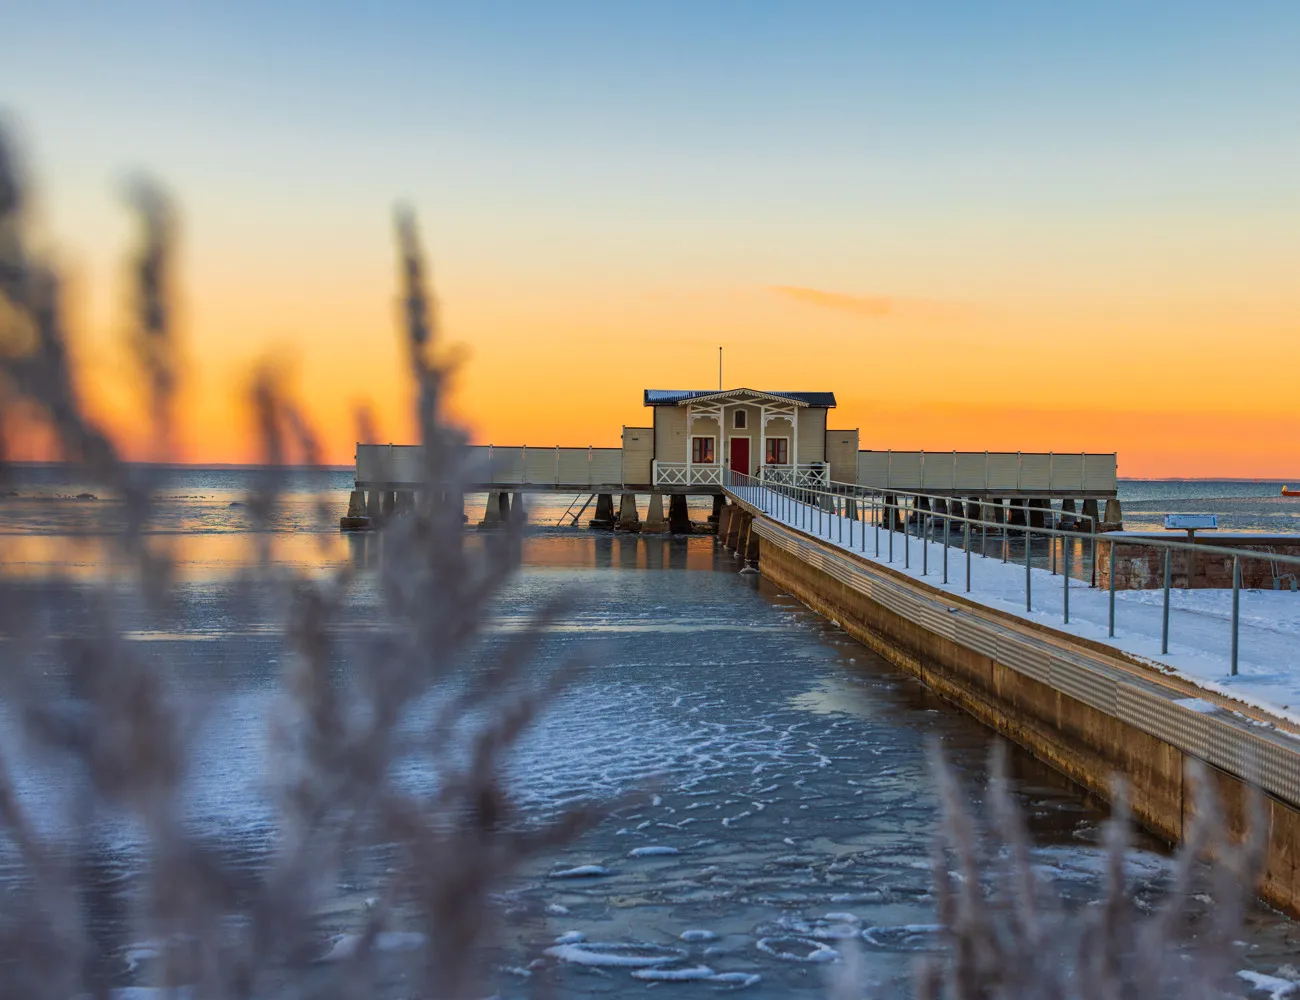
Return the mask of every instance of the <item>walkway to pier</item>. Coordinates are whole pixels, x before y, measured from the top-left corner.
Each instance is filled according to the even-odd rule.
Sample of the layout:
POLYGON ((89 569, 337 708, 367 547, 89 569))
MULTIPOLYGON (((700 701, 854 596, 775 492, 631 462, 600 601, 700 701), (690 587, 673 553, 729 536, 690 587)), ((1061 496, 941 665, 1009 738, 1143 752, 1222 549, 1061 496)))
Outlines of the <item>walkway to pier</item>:
POLYGON ((1231 677, 1231 590, 1171 591, 1167 654, 1161 648, 1165 625, 1161 590, 1117 590, 1114 637, 1109 636, 1110 593, 1090 585, 1092 573, 1085 540, 1057 546, 1054 559, 1047 538, 1034 539, 1027 567, 1024 534, 995 525, 975 528, 967 542, 961 518, 953 518, 945 545, 941 515, 933 515, 929 541, 915 528, 891 531, 885 517, 873 518, 865 504, 845 516, 763 486, 730 486, 728 494, 761 510, 766 516, 855 555, 979 604, 1120 650, 1192 680, 1198 686, 1256 706, 1300 726, 1300 596, 1287 591, 1244 591, 1239 595, 1238 674, 1231 677), (1065 553, 1070 552, 1068 576, 1065 553))
MULTIPOLYGON (((1264 898, 1292 913, 1300 913, 1300 871, 1294 863, 1300 838, 1300 721, 1294 616, 1282 621, 1254 599, 1300 601, 1291 592, 1242 596, 1234 585, 1228 622, 1216 612, 1214 591, 1190 591, 1180 607, 1169 590, 1172 553, 1198 551, 1197 557, 1229 558, 1237 581, 1241 562, 1268 554, 1131 537, 1068 533, 1047 527, 988 524, 999 544, 996 555, 977 554, 968 525, 988 523, 919 505, 920 496, 783 489, 742 478, 726 489, 730 501, 720 515, 719 536, 767 578, 951 700, 1102 796, 1110 795, 1115 772, 1127 777, 1135 817, 1161 836, 1181 841, 1190 816, 1200 809, 1197 774, 1210 775, 1233 815, 1244 815, 1247 785, 1260 789, 1266 845, 1260 890, 1264 898), (1065 537, 1081 544, 1163 551, 1165 586, 1156 605, 1142 591, 1101 591, 1033 561, 1055 550, 1045 539, 1065 537), (930 534, 930 526, 954 520, 961 524, 957 545, 930 534), (1252 613, 1240 622, 1239 597, 1252 613), (887 518, 873 517, 883 499, 887 518), (1120 604, 1112 621, 1110 601, 1120 604)), ((1275 556, 1290 567, 1300 560, 1275 556)))

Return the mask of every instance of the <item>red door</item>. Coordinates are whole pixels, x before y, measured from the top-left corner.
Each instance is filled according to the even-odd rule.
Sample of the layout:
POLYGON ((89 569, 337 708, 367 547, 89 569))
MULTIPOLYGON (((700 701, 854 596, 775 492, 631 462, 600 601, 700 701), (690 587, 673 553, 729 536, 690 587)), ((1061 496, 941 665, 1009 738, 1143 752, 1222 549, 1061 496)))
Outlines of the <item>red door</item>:
POLYGON ((730 468, 734 473, 749 476, 751 472, 749 449, 750 443, 748 437, 732 437, 730 441, 730 468))

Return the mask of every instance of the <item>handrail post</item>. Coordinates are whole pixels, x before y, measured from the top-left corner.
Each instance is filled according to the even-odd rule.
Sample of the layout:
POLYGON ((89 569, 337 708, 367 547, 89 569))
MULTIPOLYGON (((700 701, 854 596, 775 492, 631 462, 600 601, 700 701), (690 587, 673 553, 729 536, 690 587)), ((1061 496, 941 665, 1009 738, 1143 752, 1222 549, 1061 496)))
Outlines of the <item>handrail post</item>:
MULTIPOLYGON (((904 545, 905 569, 910 569, 910 526, 908 517, 905 513, 904 518, 904 545)), ((915 498, 913 498, 913 503, 911 509, 915 512, 915 498)))
POLYGON ((945 516, 944 525, 943 552, 943 582, 946 586, 948 582, 948 557, 950 526, 950 519, 945 516))
POLYGON ((928 575, 928 534, 923 534, 921 539, 922 543, 922 576, 928 575))
POLYGON ((1032 612, 1031 591, 1031 541, 1030 528, 1026 524, 1024 541, 1025 549, 1025 584, 1026 612, 1032 612))
POLYGON ((1108 614, 1108 636, 1112 638, 1115 636, 1115 604, 1116 582, 1116 558, 1117 540, 1113 538, 1109 540, 1108 567, 1108 585, 1109 589, 1108 600, 1109 609, 1108 614))
POLYGON ((1162 654, 1168 654, 1170 592, 1171 588, 1171 550, 1166 548, 1164 552, 1163 587, 1162 636, 1161 650, 1162 654))
POLYGON ((1065 625, 1069 623, 1069 600, 1072 539, 1065 537, 1063 541, 1063 561, 1064 565, 1063 582, 1064 586, 1063 595, 1063 616, 1065 625))
POLYGON ((970 523, 967 519, 963 524, 964 532, 964 537, 963 541, 965 553, 965 590, 968 594, 971 590, 971 538, 970 523))
POLYGON ((1240 557, 1233 556, 1233 565, 1231 635, 1230 674, 1235 677, 1238 672, 1239 634, 1239 596, 1241 575, 1240 570, 1240 557))

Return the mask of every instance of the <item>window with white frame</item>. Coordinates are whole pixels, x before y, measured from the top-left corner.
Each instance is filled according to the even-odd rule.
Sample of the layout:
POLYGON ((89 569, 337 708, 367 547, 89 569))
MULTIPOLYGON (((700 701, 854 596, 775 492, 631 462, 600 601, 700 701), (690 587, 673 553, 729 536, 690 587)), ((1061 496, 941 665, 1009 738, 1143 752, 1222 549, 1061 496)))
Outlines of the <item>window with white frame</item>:
POLYGON ((737 429, 745 429, 747 426, 747 414, 745 410, 737 408, 734 412, 734 427, 737 429))
POLYGON ((768 437, 766 441, 766 450, 765 463, 771 465, 788 465, 788 439, 784 437, 768 437))
POLYGON ((715 462, 715 443, 713 437, 692 437, 692 462, 698 464, 711 464, 715 462))

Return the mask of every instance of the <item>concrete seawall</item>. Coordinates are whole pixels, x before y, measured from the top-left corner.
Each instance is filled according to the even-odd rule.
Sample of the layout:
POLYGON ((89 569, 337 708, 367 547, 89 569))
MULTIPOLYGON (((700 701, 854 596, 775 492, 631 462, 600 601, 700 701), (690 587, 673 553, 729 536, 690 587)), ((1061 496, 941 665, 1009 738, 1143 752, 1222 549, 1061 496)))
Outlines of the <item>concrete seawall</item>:
POLYGON ((1271 720, 1181 680, 1165 677, 1106 647, 966 601, 776 523, 744 503, 725 523, 728 533, 758 540, 758 568, 764 576, 951 701, 1102 798, 1109 798, 1112 774, 1127 778, 1135 818, 1171 843, 1180 841, 1194 805, 1194 790, 1184 778, 1188 757, 1207 763, 1235 836, 1244 830, 1246 777, 1262 789, 1269 841, 1261 897, 1293 915, 1300 915, 1300 736, 1274 727, 1271 720))

